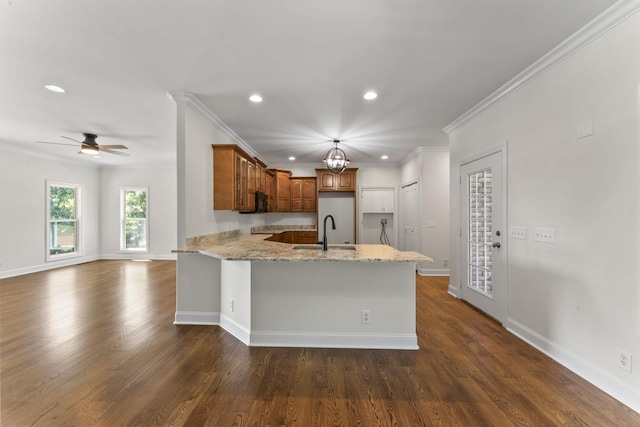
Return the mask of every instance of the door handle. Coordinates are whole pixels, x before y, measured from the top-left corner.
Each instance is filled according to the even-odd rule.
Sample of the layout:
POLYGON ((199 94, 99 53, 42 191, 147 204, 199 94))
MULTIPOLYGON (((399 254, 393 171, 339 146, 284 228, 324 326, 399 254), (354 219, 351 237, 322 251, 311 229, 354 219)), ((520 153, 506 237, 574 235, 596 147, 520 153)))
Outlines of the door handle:
POLYGON ((500 242, 495 242, 491 245, 496 248, 500 248, 501 246, 500 242))

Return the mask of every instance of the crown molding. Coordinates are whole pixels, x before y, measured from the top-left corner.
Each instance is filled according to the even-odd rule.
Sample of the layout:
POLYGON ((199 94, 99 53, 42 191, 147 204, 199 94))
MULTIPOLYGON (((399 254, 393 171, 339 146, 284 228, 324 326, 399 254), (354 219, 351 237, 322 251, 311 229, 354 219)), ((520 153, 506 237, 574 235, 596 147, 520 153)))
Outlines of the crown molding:
POLYGON ((255 157, 260 157, 258 153, 251 147, 229 127, 218 117, 212 112, 192 93, 181 91, 173 91, 167 93, 167 97, 171 99, 178 104, 179 103, 187 105, 196 111, 204 118, 210 121, 213 126, 230 138, 247 153, 255 157))
POLYGON ((482 101, 444 128, 443 131, 449 134, 485 110, 509 96, 544 73, 632 15, 640 9, 640 0, 620 0, 584 26, 502 86, 482 101))
POLYGON ((399 166, 404 166, 406 163, 414 158, 418 155, 424 152, 449 152, 450 148, 447 146, 441 146, 439 147, 418 147, 414 149, 414 150, 399 161, 398 162, 399 166))

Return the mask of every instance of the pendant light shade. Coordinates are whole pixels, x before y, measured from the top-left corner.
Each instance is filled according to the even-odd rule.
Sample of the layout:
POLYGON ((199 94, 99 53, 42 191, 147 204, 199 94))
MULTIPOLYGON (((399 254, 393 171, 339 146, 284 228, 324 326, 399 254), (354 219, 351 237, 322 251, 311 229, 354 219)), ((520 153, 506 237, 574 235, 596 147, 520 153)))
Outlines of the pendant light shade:
POLYGON ((334 173, 342 173, 346 168, 350 161, 346 156, 345 152, 338 147, 339 140, 336 139, 332 141, 335 143, 335 147, 331 148, 328 152, 326 156, 323 160, 326 164, 329 170, 334 173))

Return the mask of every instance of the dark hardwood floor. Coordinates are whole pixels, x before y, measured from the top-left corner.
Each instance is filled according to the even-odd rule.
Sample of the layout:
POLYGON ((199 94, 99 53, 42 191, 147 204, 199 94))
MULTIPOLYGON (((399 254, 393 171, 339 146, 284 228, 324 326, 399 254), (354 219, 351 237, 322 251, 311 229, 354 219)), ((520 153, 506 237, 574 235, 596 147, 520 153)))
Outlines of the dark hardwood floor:
POLYGON ((448 278, 417 277, 417 316, 420 351, 263 348, 249 348, 216 326, 173 326, 175 306, 175 261, 134 262, 130 261, 100 261, 92 263, 0 280, 1 426, 260 426, 556 426, 639 426, 640 416, 506 331, 499 324, 446 293, 448 278))

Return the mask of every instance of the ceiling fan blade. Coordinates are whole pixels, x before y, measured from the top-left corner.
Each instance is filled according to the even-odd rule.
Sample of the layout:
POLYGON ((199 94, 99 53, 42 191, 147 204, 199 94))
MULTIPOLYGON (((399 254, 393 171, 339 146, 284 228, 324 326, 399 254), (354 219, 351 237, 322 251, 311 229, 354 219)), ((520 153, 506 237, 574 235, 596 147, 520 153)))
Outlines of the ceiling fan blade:
POLYGON ((74 141, 75 142, 82 144, 84 142, 80 141, 79 141, 70 137, 65 136, 61 136, 61 138, 63 138, 74 141))
POLYGON ((123 145, 99 145, 97 146, 101 149, 127 149, 129 148, 123 145))
POLYGON ((48 144, 59 145, 72 146, 76 147, 77 145, 77 144, 59 143, 55 142, 41 141, 36 141, 36 143, 48 144))
POLYGON ((127 153, 120 152, 113 150, 105 148, 100 148, 99 150, 100 152, 104 152, 121 156, 129 156, 129 154, 127 153))

